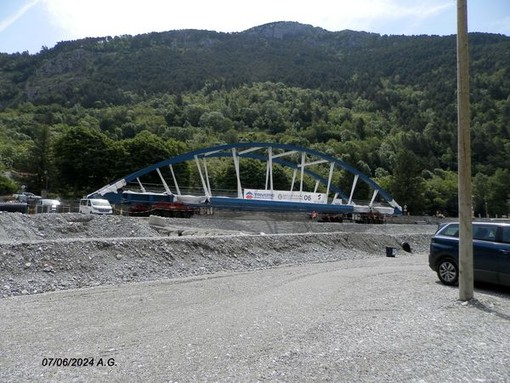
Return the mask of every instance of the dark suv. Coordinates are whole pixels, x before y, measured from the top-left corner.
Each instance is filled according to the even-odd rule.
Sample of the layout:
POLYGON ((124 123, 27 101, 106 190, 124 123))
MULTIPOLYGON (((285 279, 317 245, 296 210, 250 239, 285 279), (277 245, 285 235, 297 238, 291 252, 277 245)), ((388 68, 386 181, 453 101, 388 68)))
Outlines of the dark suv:
MULTIPOLYGON (((472 227, 473 231, 473 264, 475 281, 485 282, 510 286, 510 223, 478 222, 474 222, 472 227)), ((436 272, 441 282, 447 285, 457 285, 459 275, 458 257, 459 249, 459 223, 449 223, 440 226, 431 240, 429 259, 429 267, 436 272)))

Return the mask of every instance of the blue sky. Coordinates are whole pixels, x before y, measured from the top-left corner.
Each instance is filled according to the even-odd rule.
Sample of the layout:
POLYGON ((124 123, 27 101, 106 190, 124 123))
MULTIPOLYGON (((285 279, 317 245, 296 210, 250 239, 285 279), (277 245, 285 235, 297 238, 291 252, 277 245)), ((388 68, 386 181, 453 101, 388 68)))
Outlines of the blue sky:
MULTIPOLYGON (((37 54, 43 46, 50 48, 60 41, 74 40, 87 37, 128 35, 183 29, 202 29, 223 32, 239 32, 255 26, 275 21, 296 21, 334 31, 347 29, 385 34, 412 35, 423 34, 450 35, 456 33, 456 0, 316 0, 312 1, 292 0, 259 0, 257 2, 238 0, 39 0, 0 0, 0 52, 12 53, 27 51, 37 54)), ((486 32, 510 35, 510 0, 468 0, 468 28, 470 32, 486 32)))

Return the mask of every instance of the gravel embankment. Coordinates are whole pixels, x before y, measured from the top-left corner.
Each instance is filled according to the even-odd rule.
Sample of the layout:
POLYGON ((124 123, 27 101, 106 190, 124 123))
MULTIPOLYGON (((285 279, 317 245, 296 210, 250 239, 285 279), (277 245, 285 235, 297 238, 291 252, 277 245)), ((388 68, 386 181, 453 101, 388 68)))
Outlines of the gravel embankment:
POLYGON ((385 247, 399 248, 403 242, 409 242, 414 253, 427 251, 430 235, 436 230, 434 225, 371 225, 263 220, 256 221, 206 218, 180 219, 164 219, 164 227, 149 226, 149 219, 117 216, 86 216, 78 214, 51 214, 27 215, 12 213, 2 213, 0 219, 0 297, 29 294, 82 287, 198 275, 230 270, 244 271, 286 265, 385 256, 385 247))

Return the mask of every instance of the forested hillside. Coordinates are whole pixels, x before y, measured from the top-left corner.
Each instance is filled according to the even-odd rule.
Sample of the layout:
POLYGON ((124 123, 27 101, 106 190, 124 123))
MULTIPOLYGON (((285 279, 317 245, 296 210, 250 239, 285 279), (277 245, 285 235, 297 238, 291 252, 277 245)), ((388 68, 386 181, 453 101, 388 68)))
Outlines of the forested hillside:
MULTIPOLYGON (((0 54, 0 194, 12 193, 25 183, 34 193, 46 189, 52 194, 62 196, 81 196, 123 175, 172 155, 212 144, 246 141, 268 141, 297 144, 326 152, 347 162, 368 174, 390 191, 398 202, 415 214, 441 212, 451 216, 457 214, 456 147, 456 67, 455 36, 389 36, 353 31, 331 32, 296 23, 281 22, 261 26, 239 33, 219 33, 207 31, 187 30, 132 36, 93 38, 59 43, 52 49, 43 48, 39 54, 0 54)), ((473 163, 475 214, 503 215, 509 212, 510 155, 510 38, 502 35, 470 34, 473 163)), ((227 189, 231 186, 230 167, 216 169, 216 187, 227 189)))

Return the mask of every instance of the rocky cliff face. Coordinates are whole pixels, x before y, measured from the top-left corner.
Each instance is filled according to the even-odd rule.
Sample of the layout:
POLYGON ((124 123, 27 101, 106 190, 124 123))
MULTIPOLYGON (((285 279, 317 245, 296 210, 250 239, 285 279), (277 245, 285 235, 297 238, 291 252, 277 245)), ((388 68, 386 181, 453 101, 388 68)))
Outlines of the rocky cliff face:
POLYGON ((244 32, 244 34, 271 39, 282 39, 286 37, 305 36, 319 36, 331 33, 326 30, 321 28, 295 22, 280 21, 266 24, 252 28, 244 32))

